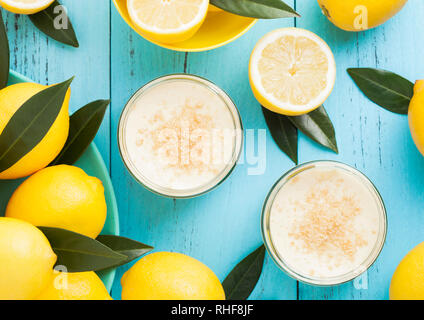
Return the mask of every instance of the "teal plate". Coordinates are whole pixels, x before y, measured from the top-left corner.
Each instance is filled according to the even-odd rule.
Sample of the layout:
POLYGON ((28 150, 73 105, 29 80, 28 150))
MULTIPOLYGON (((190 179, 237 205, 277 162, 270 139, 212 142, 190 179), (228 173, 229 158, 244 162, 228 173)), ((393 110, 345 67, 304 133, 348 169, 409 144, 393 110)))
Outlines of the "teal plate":
MULTIPOLYGON (((93 142, 75 165, 81 168, 89 175, 99 178, 103 183, 105 190, 105 194, 108 211, 107 212, 107 218, 101 234, 119 235, 119 221, 117 204, 111 180, 108 171, 99 151, 93 142)), ((0 213, 3 215, 9 199, 16 188, 22 183, 23 179, 19 180, 9 181, 0 181, 0 213)), ((109 291, 111 290, 115 274, 115 269, 99 272, 100 277, 109 291)), ((8 85, 10 85, 22 82, 32 82, 31 80, 13 71, 10 71, 8 85)))

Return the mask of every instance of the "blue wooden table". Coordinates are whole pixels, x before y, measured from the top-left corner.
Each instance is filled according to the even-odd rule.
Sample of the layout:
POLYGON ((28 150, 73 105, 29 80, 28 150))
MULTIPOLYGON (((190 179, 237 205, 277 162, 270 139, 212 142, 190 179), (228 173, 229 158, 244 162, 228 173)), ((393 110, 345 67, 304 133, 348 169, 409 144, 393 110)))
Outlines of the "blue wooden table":
MULTIPOLYGON (((126 170, 119 156, 116 134, 120 113, 129 97, 142 85, 156 77, 171 73, 184 72, 200 75, 213 81, 229 93, 239 108, 246 129, 266 129, 260 107, 252 95, 248 81, 248 62, 250 53, 258 39, 274 28, 296 26, 311 30, 326 40, 334 52, 338 67, 337 82, 333 92, 325 105, 335 125, 340 151, 339 156, 317 146, 302 136, 300 143, 300 162, 322 159, 334 159, 354 166, 370 177, 382 194, 388 210, 389 230, 385 248, 377 261, 362 280, 334 287, 320 288, 298 283, 280 271, 268 257, 259 283, 251 297, 255 299, 387 299, 390 278, 401 258, 413 247, 424 240, 424 158, 417 151, 410 136, 406 117, 392 114, 374 105, 361 94, 347 75, 345 68, 363 66, 389 69, 412 80, 424 77, 424 1, 410 0, 402 12, 383 26, 371 31, 359 33, 347 33, 336 28, 322 15, 315 0, 287 1, 302 14, 302 19, 285 19, 260 22, 242 38, 220 49, 202 53, 176 53, 156 46, 144 40, 125 24, 110 1, 103 0, 87 1, 63 0, 69 11, 81 45, 78 49, 63 46, 41 34, 25 16, 5 15, 12 53, 11 68, 43 84, 60 82, 76 74, 72 89, 72 111, 95 99, 111 98, 112 104, 99 133, 95 140, 109 169, 117 196, 120 214, 121 234, 155 246, 159 251, 178 251, 197 258, 212 268, 221 280, 241 258, 261 244, 260 217, 262 204, 271 185, 294 164, 279 150, 268 133, 267 140, 267 166, 264 175, 248 176, 248 164, 239 165, 229 179, 215 191, 194 200, 172 200, 159 197, 140 187, 126 170)), ((120 298, 120 278, 129 267, 119 268, 112 292, 114 299, 120 298)))

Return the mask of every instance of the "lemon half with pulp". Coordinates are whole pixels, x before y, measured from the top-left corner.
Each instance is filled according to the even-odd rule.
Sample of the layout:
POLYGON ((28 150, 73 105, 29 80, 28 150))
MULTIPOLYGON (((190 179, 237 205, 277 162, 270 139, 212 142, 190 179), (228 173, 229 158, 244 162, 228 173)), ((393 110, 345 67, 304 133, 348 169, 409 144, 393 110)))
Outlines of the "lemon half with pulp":
POLYGON ((0 0, 0 6, 4 7, 5 9, 14 13, 21 14, 33 14, 42 11, 48 7, 52 4, 54 0, 0 0))
POLYGON ((205 20, 209 6, 209 0, 127 0, 127 6, 130 17, 138 31, 152 39, 164 43, 175 43, 184 41, 192 37, 198 30, 205 20))
POLYGON ((259 41, 252 53, 249 68, 249 76, 252 89, 257 100, 265 107, 274 112, 291 116, 305 114, 319 107, 329 96, 334 86, 336 78, 336 64, 333 54, 326 42, 312 32, 297 28, 283 28, 270 32, 259 41))

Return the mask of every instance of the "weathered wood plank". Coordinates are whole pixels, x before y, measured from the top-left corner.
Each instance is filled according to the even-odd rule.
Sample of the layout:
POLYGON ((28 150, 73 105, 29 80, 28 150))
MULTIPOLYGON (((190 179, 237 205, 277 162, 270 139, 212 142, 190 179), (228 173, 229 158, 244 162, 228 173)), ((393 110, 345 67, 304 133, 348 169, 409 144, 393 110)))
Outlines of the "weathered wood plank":
MULTIPOLYGON (((268 156, 267 169, 264 176, 247 176, 247 165, 240 165, 228 180, 216 190, 200 198, 189 200, 170 200, 156 196, 137 184, 126 171, 119 156, 116 141, 112 140, 112 178, 118 194, 122 233, 155 246, 157 250, 176 251, 188 254, 206 263, 223 280, 234 265, 261 243, 260 224, 260 216, 262 204, 269 189, 276 179, 292 165, 268 137, 268 156)), ((156 77, 175 72, 186 72, 199 75, 211 80, 228 92, 239 108, 246 128, 257 129, 266 127, 261 111, 251 92, 248 80, 248 63, 250 53, 259 38, 268 31, 282 26, 293 26, 293 19, 260 22, 244 36, 226 47, 207 52, 185 54, 162 49, 149 43, 140 37, 125 24, 116 12, 112 9, 112 117, 113 121, 112 132, 116 132, 119 115, 127 100, 139 87, 156 77)), ((267 258, 263 276, 252 298, 287 299, 296 299, 296 282, 277 270, 273 263, 267 258)), ((119 269, 113 292, 114 297, 119 297, 120 291, 119 279, 128 267, 119 269)))

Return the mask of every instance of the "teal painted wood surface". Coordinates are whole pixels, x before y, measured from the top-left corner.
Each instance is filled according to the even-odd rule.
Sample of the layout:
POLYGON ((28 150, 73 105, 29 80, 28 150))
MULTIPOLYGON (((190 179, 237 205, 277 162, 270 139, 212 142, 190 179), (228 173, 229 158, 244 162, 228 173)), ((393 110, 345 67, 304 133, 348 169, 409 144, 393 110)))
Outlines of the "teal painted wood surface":
MULTIPOLYGON (((325 39, 334 52, 338 67, 337 82, 332 94, 325 105, 336 127, 340 153, 336 155, 319 147, 302 136, 300 143, 300 162, 322 159, 335 159, 354 166, 370 177, 380 191, 388 209, 389 230, 385 248, 377 261, 364 277, 355 282, 328 288, 320 288, 298 283, 287 276, 267 257, 262 276, 251 298, 256 299, 387 299, 391 275, 402 257, 413 247, 424 240, 422 229, 424 225, 424 159, 417 151, 410 136, 406 117, 392 114, 372 104, 359 92, 345 71, 347 67, 363 66, 389 69, 413 80, 424 77, 424 63, 421 56, 424 51, 424 3, 420 0, 410 0, 401 13, 380 28, 360 33, 348 33, 335 28, 321 13, 315 0, 287 1, 302 14, 302 18, 259 22, 246 35, 225 47, 202 53, 178 53, 157 47, 141 38, 125 24, 111 3, 106 0, 84 1, 62 0, 68 9, 81 44, 79 49, 65 47, 39 33, 24 16, 5 14, 12 53, 12 68, 41 83, 55 83, 76 74, 71 105, 73 110, 94 99, 111 97, 112 101, 110 111, 96 139, 97 144, 109 169, 117 196, 120 215, 121 234, 155 246, 156 250, 181 252, 193 256, 210 266, 222 281, 237 262, 261 243, 260 224, 260 212, 265 197, 273 183, 293 165, 267 134, 267 164, 265 174, 258 176, 247 175, 248 165, 239 165, 229 179, 216 190, 200 198, 189 200, 171 200, 154 195, 138 185, 125 169, 119 155, 116 137, 117 125, 121 111, 129 97, 141 86, 156 77, 171 73, 184 72, 196 74, 208 78, 228 92, 239 108, 246 129, 266 129, 261 111, 250 90, 247 70, 250 53, 258 39, 267 32, 279 27, 297 26, 311 30, 325 39)), ((120 298, 120 278, 129 266, 118 269, 112 294, 115 299, 120 298)))

